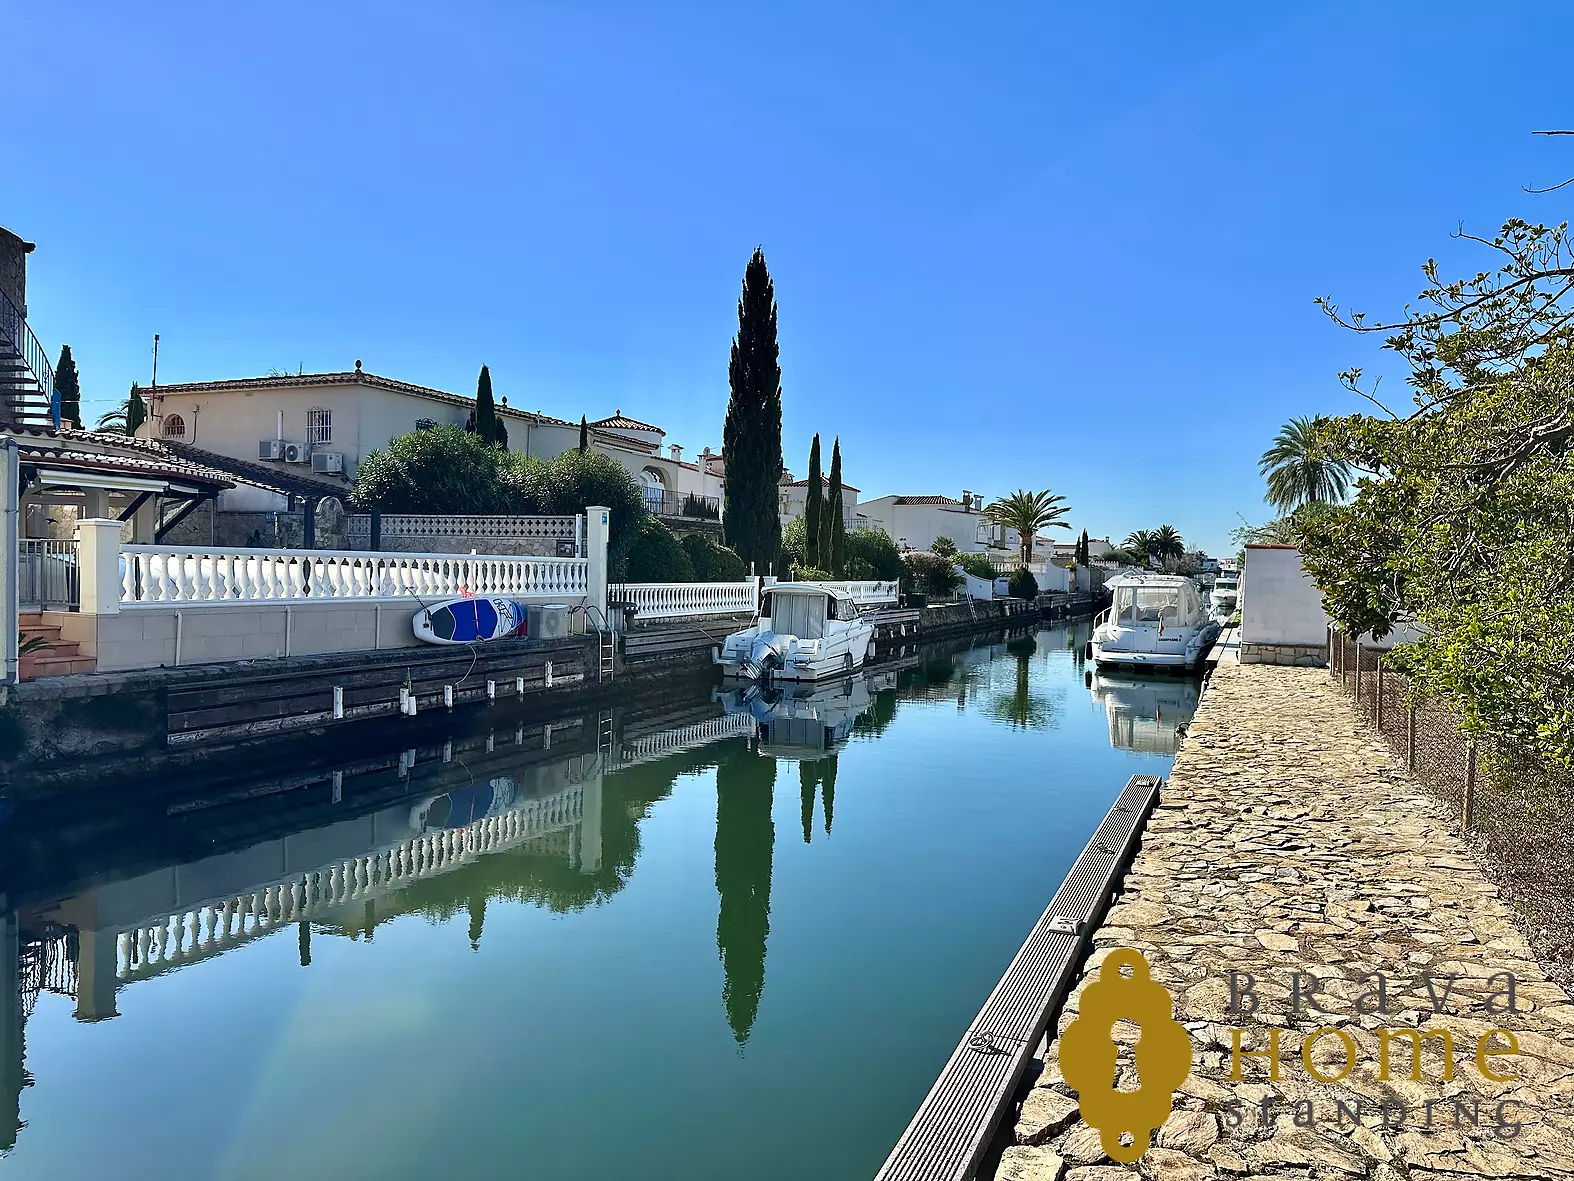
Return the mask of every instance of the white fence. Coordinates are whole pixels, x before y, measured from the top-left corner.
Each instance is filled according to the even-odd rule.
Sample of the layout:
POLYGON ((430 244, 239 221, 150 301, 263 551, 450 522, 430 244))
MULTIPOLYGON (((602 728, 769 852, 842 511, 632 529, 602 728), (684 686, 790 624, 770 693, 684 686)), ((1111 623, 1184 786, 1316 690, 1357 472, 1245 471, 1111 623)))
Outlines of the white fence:
MULTIPOLYGON (((636 620, 664 620, 753 613, 757 610, 761 591, 769 589, 777 580, 768 578, 716 583, 614 584, 609 587, 609 601, 634 603, 636 620)), ((900 585, 894 581, 841 581, 814 584, 848 594, 859 605, 897 603, 900 585)))
POLYGON ((659 620, 733 614, 752 614, 757 610, 760 584, 758 578, 738 582, 698 583, 612 584, 608 589, 609 602, 633 603, 636 618, 640 620, 659 620))
POLYGON ((175 603, 245 603, 312 600, 439 599, 462 595, 513 597, 585 597, 589 592, 588 559, 323 551, 301 551, 132 545, 121 549, 120 600, 122 608, 175 603))
MULTIPOLYGON (((383 514, 380 523, 380 532, 384 538, 403 537, 466 538, 477 537, 582 540, 583 516, 383 514)), ((369 541, 371 533, 371 515, 355 514, 347 518, 348 534, 353 541, 369 541)))
POLYGON ((815 584, 831 590, 838 590, 848 594, 858 605, 895 604, 899 598, 899 583, 895 581, 827 581, 815 584))

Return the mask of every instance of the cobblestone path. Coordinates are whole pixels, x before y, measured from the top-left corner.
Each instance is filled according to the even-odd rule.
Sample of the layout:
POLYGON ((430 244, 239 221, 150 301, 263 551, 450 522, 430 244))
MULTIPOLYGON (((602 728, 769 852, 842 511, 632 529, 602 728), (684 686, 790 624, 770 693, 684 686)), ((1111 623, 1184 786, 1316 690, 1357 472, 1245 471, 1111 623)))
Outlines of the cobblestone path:
MULTIPOLYGON (((1060 1020, 1061 1030, 1074 1018, 1082 988, 1110 948, 1142 950, 1194 1041, 1194 1065, 1169 1118, 1137 1165, 1114 1165, 1078 1116, 1073 1092, 1060 1076, 1057 1039, 1016 1123, 1017 1147, 1008 1149, 995 1176, 1003 1181, 1110 1181, 1133 1173, 1156 1178, 1330 1177, 1456 1181, 1465 1176, 1574 1179, 1574 1005, 1540 968, 1494 887, 1472 861, 1451 818, 1391 757, 1321 670, 1226 663, 1216 673, 1117 901, 1098 932, 1088 969, 1060 1020), (1354 1068, 1339 1082, 1309 1076, 1299 1050, 1307 1034, 1323 1026, 1341 1030, 1355 1046, 1354 1068), (1451 1077, 1444 1077, 1444 1038, 1426 1037, 1418 1082, 1407 1035, 1391 1038, 1390 1078, 1381 1078, 1382 1029, 1447 1030, 1453 1041, 1451 1077), (1269 1026, 1280 1028, 1280 1079, 1270 1079, 1264 1058, 1243 1058, 1241 1081, 1232 1080, 1234 1027, 1247 1050, 1267 1049, 1269 1026), (1257 1009, 1243 1016, 1230 1012, 1232 971, 1253 974, 1257 1009), (1508 1054, 1502 1033, 1487 1040, 1484 1064, 1508 1082, 1484 1077, 1477 1063, 1478 1038, 1501 1026, 1518 1036, 1519 1055, 1508 1054), (1371 1010, 1379 972, 1386 979, 1386 1013, 1371 1010), (1505 1011, 1506 973, 1514 974, 1514 1012, 1505 1011)), ((1340 1074, 1348 1053, 1340 1035, 1327 1032, 1317 1040, 1310 1061, 1325 1078, 1340 1074)), ((1124 1053, 1117 1071, 1128 1090, 1138 1073, 1124 1053)), ((1138 1029, 1122 1021, 1114 1040, 1130 1045, 1138 1029)))

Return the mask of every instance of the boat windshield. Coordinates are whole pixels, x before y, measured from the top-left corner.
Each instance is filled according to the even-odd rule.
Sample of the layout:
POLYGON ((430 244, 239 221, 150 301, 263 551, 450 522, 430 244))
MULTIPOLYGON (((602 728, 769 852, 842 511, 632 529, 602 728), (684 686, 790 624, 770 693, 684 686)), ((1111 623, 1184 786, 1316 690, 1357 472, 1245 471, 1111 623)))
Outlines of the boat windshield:
POLYGON ((1166 626, 1191 625, 1191 609, 1180 587, 1134 587, 1119 587, 1115 593, 1114 617, 1122 622, 1153 625, 1162 623, 1166 626))
POLYGON ((795 635, 802 639, 818 639, 823 637, 827 600, 827 596, 816 594, 794 594, 774 593, 769 596, 767 604, 770 615, 772 630, 779 634, 795 635))

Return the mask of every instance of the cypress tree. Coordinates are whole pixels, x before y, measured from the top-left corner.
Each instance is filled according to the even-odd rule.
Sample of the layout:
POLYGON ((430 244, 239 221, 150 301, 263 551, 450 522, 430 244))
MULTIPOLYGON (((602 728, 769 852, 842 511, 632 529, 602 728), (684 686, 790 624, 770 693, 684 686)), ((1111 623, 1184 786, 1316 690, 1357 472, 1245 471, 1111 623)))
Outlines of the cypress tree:
POLYGON ((478 378, 475 407, 466 428, 476 434, 484 441, 495 446, 500 444, 499 429, 501 425, 497 415, 488 365, 482 365, 478 378))
POLYGON ((727 544, 762 574, 778 560, 780 549, 779 481, 783 468, 781 442, 781 391, 776 306, 773 286, 762 250, 757 248, 747 266, 738 307, 739 328, 732 344, 729 368, 730 394, 723 435, 723 456, 726 468, 724 530, 727 544))
POLYGON ((580 453, 585 453, 589 450, 588 435, 588 426, 586 418, 583 414, 579 430, 578 449, 580 453))
POLYGON ((1085 567, 1090 564, 1090 539, 1085 528, 1081 533, 1079 541, 1079 547, 1078 562, 1079 566, 1085 567))
POLYGON ((806 564, 811 567, 821 566, 820 557, 819 534, 823 515, 820 446, 819 436, 815 433, 810 450, 805 509, 806 549, 806 564))
POLYGON ((129 393, 126 410, 126 435, 134 435, 139 427, 146 421, 147 413, 146 404, 141 395, 138 383, 132 382, 129 393))
POLYGON ((834 441, 829 483, 830 487, 822 530, 822 553, 831 573, 838 578, 843 574, 845 555, 845 528, 839 438, 834 441))
POLYGON ((60 423, 81 429, 79 378, 70 346, 62 345, 55 371, 55 390, 59 400, 60 423))

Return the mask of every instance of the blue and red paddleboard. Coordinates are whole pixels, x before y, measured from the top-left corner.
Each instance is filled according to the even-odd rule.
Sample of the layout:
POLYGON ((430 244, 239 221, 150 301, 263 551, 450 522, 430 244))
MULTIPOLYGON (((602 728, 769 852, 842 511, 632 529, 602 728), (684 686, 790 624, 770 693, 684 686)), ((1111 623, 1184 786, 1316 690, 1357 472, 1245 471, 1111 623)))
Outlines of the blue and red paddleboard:
POLYGON ((448 600, 416 613, 412 621, 415 638, 434 644, 459 645, 527 635, 527 605, 520 601, 490 598, 461 598, 448 600))

